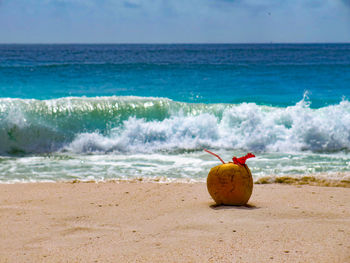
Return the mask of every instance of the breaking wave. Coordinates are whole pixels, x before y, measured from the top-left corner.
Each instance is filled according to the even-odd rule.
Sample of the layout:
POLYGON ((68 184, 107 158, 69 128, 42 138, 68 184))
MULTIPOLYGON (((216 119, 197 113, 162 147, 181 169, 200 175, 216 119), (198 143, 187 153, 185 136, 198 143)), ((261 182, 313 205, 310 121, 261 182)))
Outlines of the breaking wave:
POLYGON ((78 153, 110 152, 119 153, 132 153, 194 151, 204 147, 213 148, 236 149, 258 152, 299 152, 303 151, 320 152, 337 152, 350 150, 350 101, 344 100, 338 104, 316 109, 310 108, 310 103, 305 99, 293 106, 283 108, 257 105, 253 103, 231 104, 195 104, 178 102, 165 98, 119 97, 71 97, 49 100, 34 100, 0 98, 0 155, 44 153, 66 151, 78 153))

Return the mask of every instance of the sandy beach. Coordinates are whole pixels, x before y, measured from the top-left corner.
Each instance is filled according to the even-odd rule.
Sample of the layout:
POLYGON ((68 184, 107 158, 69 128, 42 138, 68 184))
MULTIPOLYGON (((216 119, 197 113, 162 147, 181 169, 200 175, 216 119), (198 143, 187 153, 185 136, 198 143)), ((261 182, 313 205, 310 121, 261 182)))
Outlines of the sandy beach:
POLYGON ((265 185, 254 185, 254 191, 247 207, 215 206, 207 191, 205 183, 194 183, 112 182, 98 183, 46 183, 0 184, 0 262, 350 262, 350 188, 269 184, 265 185))

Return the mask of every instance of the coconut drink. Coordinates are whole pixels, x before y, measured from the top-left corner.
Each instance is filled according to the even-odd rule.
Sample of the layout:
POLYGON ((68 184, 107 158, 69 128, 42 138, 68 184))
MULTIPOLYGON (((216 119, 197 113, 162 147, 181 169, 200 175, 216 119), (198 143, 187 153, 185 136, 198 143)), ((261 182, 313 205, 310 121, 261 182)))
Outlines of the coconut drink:
POLYGON ((249 153, 246 156, 238 158, 233 156, 233 162, 226 163, 217 155, 205 149, 205 151, 217 157, 223 164, 213 167, 210 171, 207 178, 207 185, 208 191, 212 198, 213 198, 217 205, 245 205, 248 201, 252 193, 253 189, 253 180, 252 175, 249 168, 245 163, 248 158, 256 157, 253 154, 249 153))

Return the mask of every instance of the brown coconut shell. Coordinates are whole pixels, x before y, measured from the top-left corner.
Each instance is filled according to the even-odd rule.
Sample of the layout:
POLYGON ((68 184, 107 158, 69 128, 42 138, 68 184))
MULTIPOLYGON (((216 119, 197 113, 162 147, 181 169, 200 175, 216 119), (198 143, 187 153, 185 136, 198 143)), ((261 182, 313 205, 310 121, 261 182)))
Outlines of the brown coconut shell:
POLYGON ((207 179, 207 185, 208 191, 211 196, 218 205, 245 205, 248 201, 252 193, 253 189, 253 180, 252 175, 249 169, 246 165, 240 165, 232 163, 224 163, 226 164, 219 165, 212 168, 209 173, 207 179))

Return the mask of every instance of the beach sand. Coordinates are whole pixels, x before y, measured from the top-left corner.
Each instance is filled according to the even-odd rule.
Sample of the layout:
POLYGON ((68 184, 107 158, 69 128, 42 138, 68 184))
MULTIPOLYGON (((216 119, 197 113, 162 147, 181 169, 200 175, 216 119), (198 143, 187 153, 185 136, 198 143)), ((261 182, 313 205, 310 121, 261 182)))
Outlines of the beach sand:
POLYGON ((247 207, 214 206, 204 183, 162 183, 129 181, 131 182, 111 182, 97 183, 46 183, 0 184, 0 262, 350 262, 350 188, 283 185, 276 184, 254 185, 254 191, 247 207))

